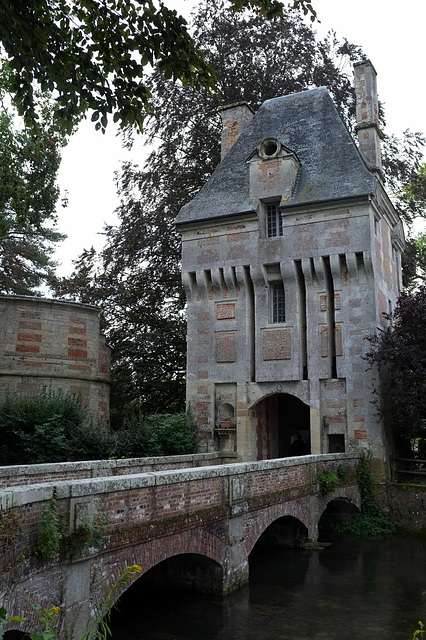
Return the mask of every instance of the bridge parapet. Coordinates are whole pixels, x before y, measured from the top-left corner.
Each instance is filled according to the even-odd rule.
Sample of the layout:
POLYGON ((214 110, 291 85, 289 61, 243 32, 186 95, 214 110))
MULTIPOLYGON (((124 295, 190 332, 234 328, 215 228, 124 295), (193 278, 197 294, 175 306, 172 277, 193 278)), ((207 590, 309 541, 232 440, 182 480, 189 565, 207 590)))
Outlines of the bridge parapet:
MULTIPOLYGON (((97 460, 26 465, 0 466, 0 489, 11 486, 75 480, 99 477, 114 476, 149 472, 174 469, 181 469, 220 464, 224 461, 223 454, 216 452, 211 453, 193 454, 174 456, 163 456, 125 459, 97 460)), ((231 455, 227 454, 226 459, 231 455)))
MULTIPOLYGON (((271 522, 283 515, 291 515, 305 524, 310 536, 315 539, 319 517, 332 496, 324 498, 319 491, 317 475, 325 469, 335 469, 342 464, 348 471, 348 480, 332 495, 350 497, 356 504, 359 500, 353 473, 357 460, 355 454, 327 454, 289 458, 122 475, 43 483, 0 489, 0 512, 3 524, 9 518, 16 528, 7 537, 0 538, 4 552, 0 558, 0 602, 10 611, 22 614, 31 611, 31 602, 39 602, 44 606, 60 603, 65 613, 64 628, 82 629, 88 618, 92 602, 99 601, 101 594, 100 583, 110 584, 124 565, 139 564, 145 571, 176 554, 191 553, 208 558, 222 568, 221 586, 211 586, 222 592, 231 591, 248 579, 248 555, 256 541, 271 522), (34 556, 34 548, 40 533, 40 522, 54 491, 56 496, 57 517, 62 521, 64 547, 58 559, 43 560, 34 556), (102 539, 99 549, 90 548, 82 538, 88 527, 98 528, 97 535, 102 539)), ((64 638, 79 637, 70 631, 64 631, 64 638)))

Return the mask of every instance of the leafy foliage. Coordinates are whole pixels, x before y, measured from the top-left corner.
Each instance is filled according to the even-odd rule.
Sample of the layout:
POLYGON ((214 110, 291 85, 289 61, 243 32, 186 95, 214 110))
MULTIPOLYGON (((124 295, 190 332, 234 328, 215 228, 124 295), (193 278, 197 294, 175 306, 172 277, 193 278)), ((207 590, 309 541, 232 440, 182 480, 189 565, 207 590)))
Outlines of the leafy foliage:
POLYGON ((378 367, 381 381, 381 406, 385 421, 393 437, 396 450, 405 457, 410 453, 410 439, 418 437, 424 437, 426 433, 426 337, 424 329, 426 321, 426 286, 422 285, 414 292, 401 294, 392 316, 392 324, 386 331, 371 338, 371 348, 367 356, 368 361, 378 367))
POLYGON ((394 525, 385 516, 374 495, 374 482, 371 467, 371 456, 363 455, 358 462, 356 472, 356 477, 360 488, 361 496, 361 513, 349 521, 339 523, 335 528, 338 533, 363 537, 390 535, 394 534, 396 530, 394 525))
POLYGON ((391 134, 385 134, 382 146, 382 159, 385 172, 387 190, 392 197, 397 210, 402 219, 410 229, 416 217, 426 218, 426 209, 420 199, 412 199, 410 206, 407 205, 406 190, 407 186, 414 180, 421 165, 426 139, 423 133, 406 130, 401 138, 391 134))
POLYGON ((14 110, 7 105, 10 87, 10 69, 4 61, 0 61, 0 291, 4 293, 31 294, 52 272, 54 265, 50 258, 54 245, 64 237, 55 230, 55 216, 59 195, 59 188, 56 181, 60 162, 60 150, 66 141, 54 124, 53 107, 48 97, 37 94, 40 125, 37 133, 31 132, 20 126, 14 110))
POLYGON ((59 556, 60 545, 62 537, 63 524, 57 512, 57 499, 56 488, 53 493, 42 514, 40 535, 36 547, 36 554, 45 560, 50 559, 57 559, 59 556))
POLYGON ((51 391, 45 388, 39 395, 29 396, 22 396, 16 393, 9 392, 0 406, 0 438, 2 442, 0 453, 0 464, 26 464, 85 459, 99 456, 92 454, 100 452, 101 428, 93 424, 88 410, 82 405, 80 396, 51 391))
MULTIPOLYGON (((199 89, 213 87, 215 78, 214 71, 206 64, 189 33, 184 19, 162 3, 156 3, 151 0, 107 0, 19 0, 0 3, 0 41, 3 49, 9 58, 12 71, 12 91, 20 114, 24 116, 27 125, 37 128, 38 119, 34 101, 33 81, 37 82, 43 90, 54 91, 59 108, 55 113, 62 127, 70 134, 75 118, 91 110, 96 129, 106 129, 109 113, 122 126, 135 126, 142 129, 145 114, 150 110, 150 92, 144 80, 145 66, 157 67, 166 79, 180 80, 183 85, 199 89)), ((277 0, 232 0, 229 7, 235 11, 252 6, 271 18, 283 15, 284 5, 277 0)), ((316 16, 309 0, 294 0, 294 8, 316 16)))
POLYGON ((152 415, 147 418, 134 415, 125 420, 120 431, 107 432, 102 425, 95 423, 86 407, 82 405, 80 396, 56 392, 46 389, 41 394, 25 397, 11 391, 0 405, 0 436, 2 443, 0 455, 0 464, 29 464, 92 459, 105 459, 111 457, 134 457, 190 454, 196 451, 195 437, 185 414, 164 414, 152 415))
POLYGON ((419 629, 415 630, 413 634, 413 640, 419 640, 417 639, 423 640, 425 632, 424 628, 424 624, 420 621, 418 621, 419 629))
POLYGON ((426 217, 426 163, 422 163, 419 167, 417 171, 414 172, 409 183, 402 188, 400 202, 400 208, 404 217, 410 219, 420 211, 422 212, 422 217, 426 217))
POLYGON ((112 457, 130 457, 176 455, 192 453, 196 452, 196 442, 194 433, 185 414, 181 413, 174 414, 154 414, 145 418, 133 416, 126 420, 121 428, 110 435, 108 442, 108 448, 112 457))
POLYGON ((319 485, 321 493, 325 495, 332 492, 336 489, 339 484, 339 479, 337 475, 330 470, 325 470, 317 475, 317 481, 319 485))
POLYGON ((421 232, 414 236, 409 236, 406 242, 406 246, 403 258, 402 272, 404 288, 409 291, 418 286, 419 282, 426 282, 426 232, 421 232))

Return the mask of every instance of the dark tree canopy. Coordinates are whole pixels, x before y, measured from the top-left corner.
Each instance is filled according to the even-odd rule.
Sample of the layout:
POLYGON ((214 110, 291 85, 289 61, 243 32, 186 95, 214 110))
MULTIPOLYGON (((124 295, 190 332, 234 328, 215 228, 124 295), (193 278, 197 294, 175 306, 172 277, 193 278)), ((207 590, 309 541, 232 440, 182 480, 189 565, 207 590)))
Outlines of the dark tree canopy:
POLYGON ((372 345, 367 357, 370 363, 378 367, 381 381, 380 397, 382 410, 387 426, 394 437, 394 442, 398 453, 404 454, 411 438, 426 437, 426 285, 411 293, 402 293, 391 318, 388 330, 380 333, 372 339, 372 345))
MULTIPOLYGON (((180 80, 183 85, 211 89, 214 85, 214 71, 205 62, 188 31, 185 20, 162 3, 151 0, 1 0, 0 5, 0 44, 9 60, 13 74, 12 89, 19 112, 24 116, 27 125, 35 126, 37 115, 34 99, 33 81, 37 82, 43 91, 55 91, 59 108, 55 113, 64 129, 70 134, 75 119, 90 110, 97 128, 105 129, 109 113, 122 126, 132 125, 142 129, 145 114, 149 111, 150 94, 145 82, 146 66, 157 67, 166 77, 180 80)), ((230 0, 228 7, 236 12, 251 6, 271 18, 284 14, 284 5, 277 0, 230 0)), ((292 9, 300 9, 314 17, 316 13, 308 0, 294 0, 292 9)))
POLYGON ((409 291, 415 289, 420 282, 424 283, 426 280, 426 232, 421 232, 416 235, 410 235, 406 241, 406 246, 403 258, 403 281, 404 289, 409 291))
POLYGON ((116 180, 121 201, 118 211, 119 225, 106 228, 106 244, 98 257, 87 251, 80 259, 72 276, 56 284, 56 291, 60 294, 100 304, 105 312, 107 333, 113 350, 113 375, 115 388, 119 389, 120 411, 133 398, 135 406, 148 413, 164 403, 166 409, 183 406, 185 391, 185 303, 180 274, 180 238, 174 227, 174 221, 181 207, 191 199, 209 178, 220 159, 220 140, 221 124, 218 107, 245 99, 255 110, 266 99, 324 85, 328 87, 338 108, 349 128, 353 127, 355 106, 352 82, 352 64, 364 57, 360 48, 331 34, 321 42, 297 12, 291 12, 273 23, 256 13, 227 13, 221 0, 208 0, 199 6, 193 21, 194 40, 216 74, 218 91, 214 93, 199 92, 193 87, 171 82, 155 69, 146 81, 153 98, 152 111, 145 127, 146 141, 154 146, 142 169, 126 163, 116 180))
POLYGON ((405 218, 410 219, 417 215, 420 215, 426 218, 426 163, 422 163, 418 168, 419 169, 413 171, 410 181, 402 188, 400 196, 400 209, 405 218))
POLYGON ((64 237, 55 230, 55 217, 59 194, 57 177, 60 161, 60 151, 65 139, 55 126, 52 105, 48 98, 41 95, 37 96, 40 125, 37 134, 20 126, 14 110, 5 106, 7 102, 10 77, 8 65, 3 62, 0 69, 0 292, 5 293, 31 294, 52 272, 54 266, 50 258, 56 242, 64 237))

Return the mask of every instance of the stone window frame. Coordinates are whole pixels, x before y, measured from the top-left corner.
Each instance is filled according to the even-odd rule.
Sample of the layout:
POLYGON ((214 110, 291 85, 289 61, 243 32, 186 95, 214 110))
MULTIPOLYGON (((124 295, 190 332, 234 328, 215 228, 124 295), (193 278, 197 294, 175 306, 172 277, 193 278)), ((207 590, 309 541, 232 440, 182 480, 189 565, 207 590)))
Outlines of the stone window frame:
POLYGON ((280 200, 275 200, 263 203, 265 214, 266 237, 269 238, 275 237, 279 237, 283 236, 283 226, 281 213, 280 206, 280 200))
POLYGON ((282 279, 269 281, 270 324, 284 324, 286 321, 286 303, 285 286, 282 279))

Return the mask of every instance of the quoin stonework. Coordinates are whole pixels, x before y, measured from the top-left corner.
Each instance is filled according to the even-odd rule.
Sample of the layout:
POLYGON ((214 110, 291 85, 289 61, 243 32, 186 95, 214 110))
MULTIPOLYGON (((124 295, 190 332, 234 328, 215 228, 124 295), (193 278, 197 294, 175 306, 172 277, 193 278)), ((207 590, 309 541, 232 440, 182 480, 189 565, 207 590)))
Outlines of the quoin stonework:
POLYGON ((4 397, 7 388, 23 394, 35 394, 46 388, 58 391, 80 394, 84 402, 97 417, 108 420, 109 410, 110 350, 100 332, 100 310, 96 307, 79 303, 34 297, 1 295, 0 300, 0 398, 4 397))
POLYGON ((386 461, 386 440, 376 407, 372 403, 373 375, 363 358, 369 346, 366 337, 387 327, 386 314, 393 309, 401 288, 401 254, 405 246, 402 225, 386 192, 381 165, 376 74, 371 62, 365 61, 354 66, 357 107, 357 143, 349 133, 325 87, 267 100, 255 115, 244 102, 223 109, 222 160, 211 178, 192 201, 182 208, 176 222, 183 239, 182 271, 188 302, 187 402, 199 435, 201 450, 225 450, 246 461, 294 455, 296 450, 306 453, 354 452, 362 448, 372 450, 375 460, 386 461))

